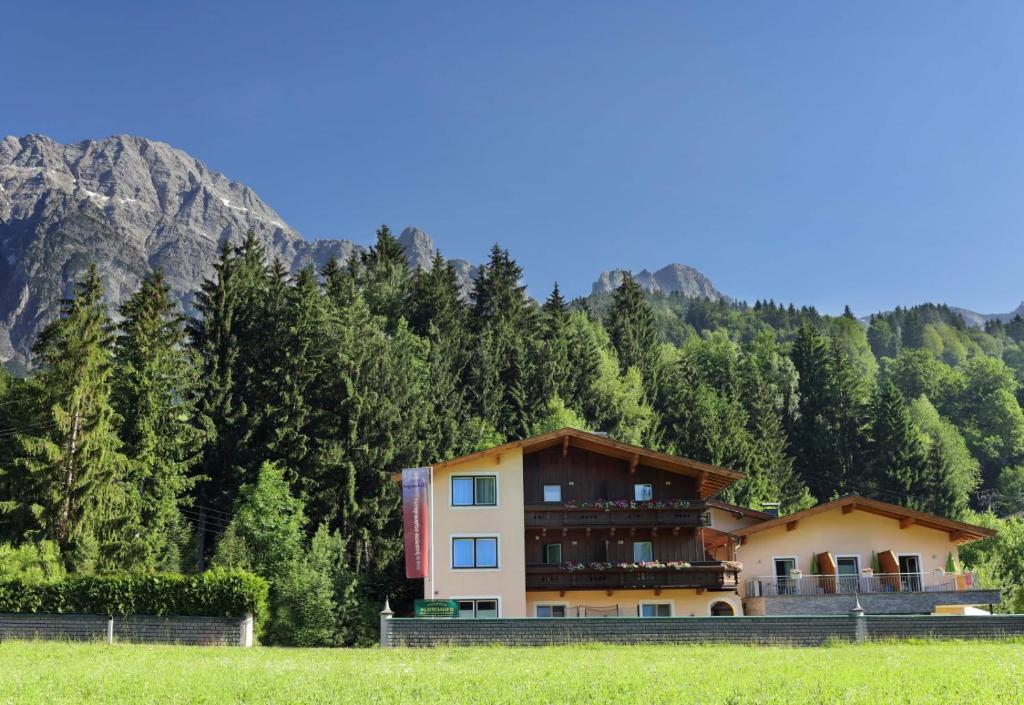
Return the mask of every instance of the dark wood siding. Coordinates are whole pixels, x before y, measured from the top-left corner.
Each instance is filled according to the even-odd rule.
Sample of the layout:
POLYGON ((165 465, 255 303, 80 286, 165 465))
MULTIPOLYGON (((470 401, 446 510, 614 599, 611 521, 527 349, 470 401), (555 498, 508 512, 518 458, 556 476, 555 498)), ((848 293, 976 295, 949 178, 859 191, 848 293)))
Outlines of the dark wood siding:
POLYGON ((594 531, 588 536, 585 531, 570 531, 563 535, 561 531, 548 531, 545 536, 539 531, 528 531, 526 535, 526 564, 544 563, 544 547, 548 544, 560 543, 562 547, 562 561, 588 563, 596 561, 616 562, 633 562, 633 541, 652 541, 653 559, 660 562, 679 561, 703 561, 705 557, 700 545, 699 530, 682 530, 676 535, 662 530, 654 537, 649 529, 637 529, 631 537, 630 531, 617 531, 615 536, 610 536, 608 531, 594 531))
POLYGON ((651 483, 654 500, 683 499, 698 500, 696 479, 639 464, 634 474, 629 473, 630 462, 569 446, 567 456, 563 458, 561 446, 557 446, 524 455, 524 498, 526 505, 543 503, 543 484, 561 484, 563 501, 630 500, 634 497, 634 483, 651 483))

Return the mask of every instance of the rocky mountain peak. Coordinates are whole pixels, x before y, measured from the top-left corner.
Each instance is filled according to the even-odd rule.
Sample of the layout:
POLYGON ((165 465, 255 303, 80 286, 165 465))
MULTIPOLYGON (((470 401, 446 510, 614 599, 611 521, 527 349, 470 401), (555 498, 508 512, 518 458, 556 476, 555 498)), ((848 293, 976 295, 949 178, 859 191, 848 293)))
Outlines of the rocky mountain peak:
MULTIPOLYGON (((640 287, 651 294, 656 292, 665 294, 680 293, 686 296, 707 298, 715 301, 726 297, 715 288, 710 279, 693 267, 677 263, 673 263, 662 268, 653 273, 646 269, 632 275, 640 287)), ((592 286, 592 294, 600 294, 613 291, 621 285, 627 270, 616 269, 603 272, 592 286)))
MULTIPOLYGON (((207 167, 203 162, 162 142, 124 135, 63 145, 42 134, 0 139, 0 362, 25 365, 34 336, 59 311, 59 303, 89 262, 97 262, 110 304, 116 307, 133 292, 146 272, 162 268, 168 285, 189 312, 192 297, 203 279, 211 275, 221 242, 238 242, 251 230, 270 253, 293 271, 309 266, 321 267, 332 257, 343 261, 365 247, 343 239, 306 240, 247 186, 207 167)), ((435 250, 431 237, 417 228, 408 228, 399 236, 411 264, 428 267, 435 250)), ((452 261, 467 295, 476 269, 466 261, 452 261)))

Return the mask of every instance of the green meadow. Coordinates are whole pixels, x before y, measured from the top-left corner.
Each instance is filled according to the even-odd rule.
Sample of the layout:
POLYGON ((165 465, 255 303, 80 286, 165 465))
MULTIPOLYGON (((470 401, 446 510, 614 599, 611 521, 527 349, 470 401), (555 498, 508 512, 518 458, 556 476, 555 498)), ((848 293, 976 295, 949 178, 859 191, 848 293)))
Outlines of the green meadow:
POLYGON ((925 703, 970 705, 1024 703, 1024 642, 848 643, 814 648, 726 646, 618 646, 588 645, 527 649, 487 648, 441 648, 429 650, 249 649, 22 642, 0 643, 0 704, 71 703, 105 704, 244 703, 348 703, 366 705, 377 703, 570 704, 798 704, 888 705, 925 703))

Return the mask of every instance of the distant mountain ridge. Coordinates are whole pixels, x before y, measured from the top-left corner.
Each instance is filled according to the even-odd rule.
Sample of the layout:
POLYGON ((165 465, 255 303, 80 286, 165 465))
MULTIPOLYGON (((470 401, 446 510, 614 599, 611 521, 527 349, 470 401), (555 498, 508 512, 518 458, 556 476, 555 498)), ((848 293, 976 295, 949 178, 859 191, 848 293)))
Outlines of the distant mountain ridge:
POLYGON ((964 308, 949 306, 950 310, 960 315, 966 324, 971 327, 982 328, 990 321, 1008 322, 1019 316, 1024 317, 1024 301, 1018 307, 1009 313, 987 314, 978 313, 964 308))
MULTIPOLYGON (((201 281, 210 275, 222 242, 238 243, 250 229, 273 256, 294 272, 306 266, 322 267, 332 256, 342 261, 367 248, 347 239, 306 240, 248 187, 208 168, 203 162, 162 142, 123 135, 65 145, 39 134, 0 140, 0 362, 16 367, 28 364, 32 342, 43 326, 57 315, 60 300, 69 294, 72 283, 90 262, 97 262, 110 302, 115 308, 132 293, 147 272, 161 268, 172 291, 188 312, 201 281)), ((652 272, 646 269, 632 275, 646 292, 731 301, 707 276, 691 266, 675 263, 652 272)), ((421 229, 407 226, 397 237, 411 266, 429 269, 436 249, 433 239, 421 229)), ((1006 321, 1024 313, 1024 303, 1008 314, 984 314, 951 306, 970 325, 980 327, 990 320, 1006 321)), ((603 271, 591 287, 591 295, 607 294, 621 285, 626 269, 603 271)), ((468 296, 480 267, 462 259, 451 259, 464 295, 468 296)))

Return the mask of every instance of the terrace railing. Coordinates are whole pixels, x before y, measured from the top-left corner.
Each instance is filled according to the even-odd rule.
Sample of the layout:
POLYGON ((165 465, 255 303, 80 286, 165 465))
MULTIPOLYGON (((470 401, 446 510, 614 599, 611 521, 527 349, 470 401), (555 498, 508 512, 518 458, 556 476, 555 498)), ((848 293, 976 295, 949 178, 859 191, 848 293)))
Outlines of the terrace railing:
POLYGON ((892 573, 826 576, 820 575, 806 575, 799 577, 780 577, 762 576, 746 581, 746 593, 747 597, 768 597, 794 595, 813 596, 856 593, 867 594, 906 592, 930 592, 970 590, 979 588, 973 572, 957 573, 892 573))

